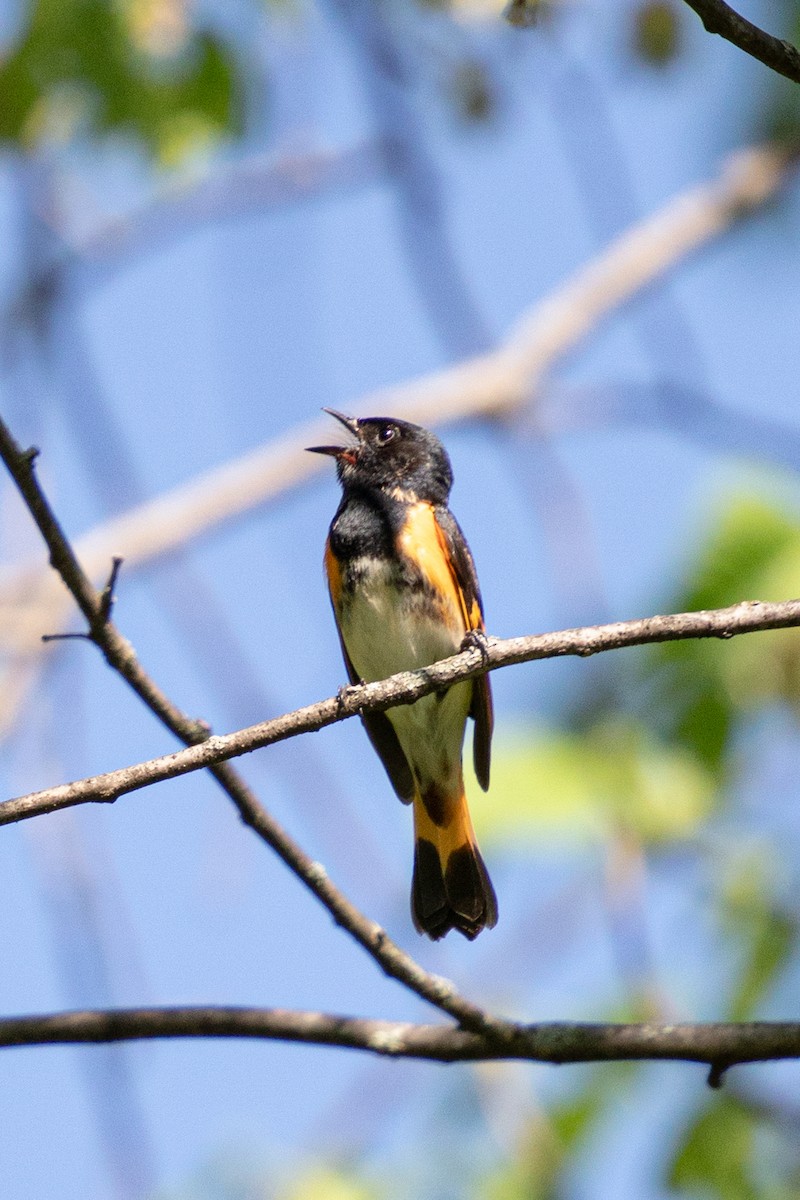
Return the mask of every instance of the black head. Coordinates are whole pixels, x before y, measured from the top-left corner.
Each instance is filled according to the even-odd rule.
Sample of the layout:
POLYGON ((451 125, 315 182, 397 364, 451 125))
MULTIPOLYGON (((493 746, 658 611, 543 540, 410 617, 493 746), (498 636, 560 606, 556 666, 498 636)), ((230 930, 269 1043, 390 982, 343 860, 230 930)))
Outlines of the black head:
POLYGON ((342 423, 355 439, 345 446, 318 446, 307 448, 313 452, 330 455, 336 459, 337 474, 345 490, 359 488, 408 493, 411 497, 446 505, 453 480, 449 457, 438 437, 422 427, 396 418, 384 417, 354 418, 326 409, 333 416, 342 423))

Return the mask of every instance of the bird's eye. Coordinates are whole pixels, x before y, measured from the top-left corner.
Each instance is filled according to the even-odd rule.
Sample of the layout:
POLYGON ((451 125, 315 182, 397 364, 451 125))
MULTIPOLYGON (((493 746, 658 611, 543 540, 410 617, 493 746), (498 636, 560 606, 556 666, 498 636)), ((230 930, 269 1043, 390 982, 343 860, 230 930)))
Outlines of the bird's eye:
POLYGON ((384 445, 393 440, 396 436, 398 431, 396 427, 391 425, 386 425, 379 430, 378 435, 378 440, 380 444, 384 445))

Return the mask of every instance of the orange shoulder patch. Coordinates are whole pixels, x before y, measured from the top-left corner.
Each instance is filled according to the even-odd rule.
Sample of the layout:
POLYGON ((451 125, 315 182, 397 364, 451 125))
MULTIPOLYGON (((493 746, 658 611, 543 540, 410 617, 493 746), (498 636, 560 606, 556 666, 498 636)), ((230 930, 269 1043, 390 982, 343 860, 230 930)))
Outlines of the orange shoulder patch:
POLYGON ((437 522, 432 505, 426 502, 418 502, 409 508, 405 523, 398 539, 398 550, 415 563, 434 589, 456 608, 463 620, 465 632, 474 626, 471 622, 463 592, 458 583, 446 540, 437 522))

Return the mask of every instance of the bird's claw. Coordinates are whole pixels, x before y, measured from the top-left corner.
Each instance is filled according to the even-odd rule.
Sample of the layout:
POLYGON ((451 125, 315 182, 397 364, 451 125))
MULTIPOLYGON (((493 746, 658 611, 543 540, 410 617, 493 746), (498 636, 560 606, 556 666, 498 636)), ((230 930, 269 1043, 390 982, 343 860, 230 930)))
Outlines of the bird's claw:
POLYGON ((489 662, 489 640, 487 634, 482 629, 473 629, 468 631, 463 640, 460 648, 462 652, 469 649, 476 649, 480 652, 483 666, 488 668, 489 662))

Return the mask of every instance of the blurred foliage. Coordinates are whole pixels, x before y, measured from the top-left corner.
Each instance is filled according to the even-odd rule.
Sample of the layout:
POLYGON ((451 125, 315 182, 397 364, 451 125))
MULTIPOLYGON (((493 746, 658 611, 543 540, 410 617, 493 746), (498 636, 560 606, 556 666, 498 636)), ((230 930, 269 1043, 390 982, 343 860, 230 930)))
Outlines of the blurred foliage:
POLYGON ((490 120, 495 114, 497 102, 494 82, 491 74, 481 62, 475 59, 468 59, 458 63, 453 70, 449 80, 448 93, 458 115, 467 122, 484 122, 490 120))
POLYGON ((684 11, 672 0, 647 0, 634 10, 632 25, 632 47, 635 55, 648 64, 659 67, 669 64, 680 54, 682 48, 681 25, 684 11))
POLYGON ((682 1195, 710 1200, 793 1200, 800 1192, 800 1146, 792 1128, 783 1130, 774 1120, 778 1113, 729 1091, 721 1093, 713 1102, 702 1108, 687 1128, 684 1139, 671 1165, 669 1181, 682 1195))
MULTIPOLYGON (((691 839, 723 798, 722 788, 734 771, 734 736, 747 718, 778 703, 800 713, 800 637, 795 629, 724 640, 669 642, 643 649, 635 667, 610 688, 601 684, 572 720, 572 727, 559 731, 522 731, 497 744, 491 798, 473 788, 476 821, 487 836, 512 847, 543 839, 600 839, 619 828, 652 845, 691 839)), ((800 521, 758 498, 740 497, 727 504, 696 553, 678 592, 661 607, 665 613, 725 607, 743 599, 780 600, 800 595, 800 521)), ((608 671, 618 672, 618 661, 608 671)))
MULTIPOLYGON (((633 669, 609 687, 601 685, 573 719, 571 730, 523 732, 497 745, 491 798, 474 791, 476 819, 488 836, 510 844, 550 837, 596 839, 613 829, 629 831, 650 845, 692 838, 721 799, 721 788, 737 767, 731 753, 735 735, 744 720, 771 705, 783 704, 800 713, 800 635, 790 629, 727 640, 692 640, 665 643, 642 650, 633 669)), ((779 600, 800 596, 800 521, 759 499, 744 496, 731 501, 720 514, 688 570, 684 584, 661 608, 675 612, 725 607, 743 599, 779 600)))
POLYGON ((603 1114, 610 1089, 618 1096, 618 1092, 613 1086, 615 1076, 618 1083, 631 1073, 625 1063, 611 1066, 604 1078, 601 1071, 591 1071, 583 1089, 567 1101, 552 1105, 547 1112, 534 1113, 524 1127, 514 1158, 485 1179, 479 1191, 482 1200, 555 1200, 561 1190, 559 1186, 564 1170, 603 1114))
POLYGON ((626 717, 598 721, 584 733, 556 732, 517 739, 513 744, 501 745, 494 765, 491 797, 475 796, 474 808, 477 821, 489 836, 516 846, 543 836, 597 839, 616 827, 632 831, 644 841, 655 843, 692 836, 711 808, 714 793, 713 780, 701 762, 681 748, 660 743, 642 724, 626 717))
POLYGON ((785 966, 796 943, 798 930, 796 916, 786 911, 773 895, 775 879, 779 875, 774 855, 763 851, 739 854, 721 880, 721 913, 724 931, 736 948, 739 965, 738 975, 728 1001, 726 1018, 733 1021, 752 1021, 779 973, 785 966))
MULTIPOLYGON (((649 687, 647 710, 651 720, 664 738, 688 749, 718 776, 724 775, 731 765, 728 756, 737 722, 760 706, 784 702, 796 710, 800 702, 800 642, 795 630, 781 630, 723 642, 708 639, 667 643, 652 648, 643 659, 649 687)), ((683 587, 668 603, 670 612, 725 607, 743 599, 778 600, 800 596, 800 521, 758 499, 745 496, 730 503, 699 553, 683 587)))
MULTIPOLYGON (((779 706, 795 715, 800 711, 800 632, 790 629, 727 640, 674 642, 646 648, 628 661, 610 660, 597 686, 597 700, 578 709, 566 728, 517 735, 498 747, 491 798, 485 799, 473 788, 477 815, 488 834, 507 847, 561 837, 609 842, 621 831, 654 848, 691 840, 703 847, 707 822, 726 800, 749 763, 737 750, 745 726, 779 706)), ((786 886, 785 851, 761 831, 756 839, 715 840, 716 855, 703 855, 707 901, 727 968, 717 1003, 718 1019, 757 1020, 798 952, 798 918, 786 886)), ((665 1184, 677 1195, 705 1200, 789 1200, 800 1193, 800 1156, 794 1115, 773 1111, 730 1089, 748 1078, 737 1073, 720 1093, 698 1094, 699 1105, 676 1132, 675 1153, 665 1165, 665 1184)), ((721 505, 686 567, 683 583, 661 607, 662 612, 723 607, 745 599, 778 600, 800 596, 800 518, 754 495, 741 495, 721 505)), ((623 1083, 599 1091, 592 1072, 569 1102, 535 1114, 515 1158, 476 1194, 494 1200, 549 1200, 563 1194, 565 1174, 585 1138, 622 1099, 623 1083)), ((626 1078, 640 1080, 647 1067, 636 1066, 626 1078)))
POLYGON ((716 1102, 705 1108, 689 1129, 684 1142, 672 1165, 670 1182, 687 1193, 705 1197, 719 1196, 729 1200, 757 1200, 758 1195, 752 1175, 751 1163, 754 1141, 753 1119, 744 1106, 731 1096, 724 1094, 716 1102))
POLYGON ((337 1169, 328 1165, 317 1165, 303 1170, 284 1188, 279 1189, 275 1200, 379 1200, 381 1192, 376 1186, 368 1184, 353 1172, 343 1168, 337 1169))
POLYGON ((554 8, 553 0, 510 0, 503 11, 503 15, 510 25, 523 29, 532 28, 549 19, 554 8))
MULTIPOLYGON (((800 88, 787 79, 772 73, 769 77, 770 85, 766 107, 757 117, 759 128, 758 135, 795 143, 800 139, 800 88)), ((796 46, 800 45, 800 0, 785 0, 782 4, 770 7, 773 11, 770 17, 769 31, 796 46)))
POLYGON ((365 1172, 334 1162, 299 1162, 289 1168, 263 1159, 253 1160, 246 1152, 228 1151, 224 1155, 205 1164, 187 1184, 175 1190, 171 1189, 159 1193, 153 1200, 382 1200, 389 1195, 382 1185, 368 1181, 365 1172))
MULTIPOLYGON (((482 1175, 453 1177, 450 1186, 440 1183, 420 1192, 412 1181, 418 1172, 418 1160, 394 1170, 391 1182, 370 1180, 359 1166, 301 1167, 287 1190, 274 1188, 261 1173, 252 1175, 246 1197, 264 1196, 274 1200, 398 1200, 409 1195, 437 1195, 446 1200, 555 1200, 569 1193, 565 1185, 565 1173, 602 1128, 603 1122, 639 1079, 644 1067, 616 1063, 587 1071, 583 1088, 571 1100, 551 1105, 549 1109, 533 1111, 516 1138, 515 1148, 505 1163, 482 1175)), ((678 1146, 664 1165, 664 1185, 672 1196, 694 1200, 795 1200, 800 1186, 800 1148, 791 1128, 785 1128, 769 1108, 729 1089, 704 1095, 679 1132, 678 1146)), ((215 1193, 213 1200, 245 1200, 241 1192, 215 1193)), ((198 1194, 193 1200, 206 1200, 198 1194)))
POLYGON ((235 55, 212 32, 189 25, 185 0, 35 0, 29 9, 27 25, 18 42, 7 51, 0 67, 0 138, 30 150, 46 142, 65 142, 81 132, 93 137, 114 133, 138 138, 159 163, 170 166, 196 147, 241 130, 242 83, 235 55))

